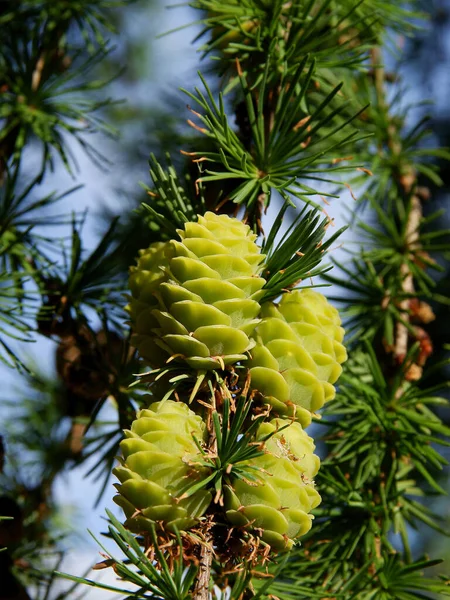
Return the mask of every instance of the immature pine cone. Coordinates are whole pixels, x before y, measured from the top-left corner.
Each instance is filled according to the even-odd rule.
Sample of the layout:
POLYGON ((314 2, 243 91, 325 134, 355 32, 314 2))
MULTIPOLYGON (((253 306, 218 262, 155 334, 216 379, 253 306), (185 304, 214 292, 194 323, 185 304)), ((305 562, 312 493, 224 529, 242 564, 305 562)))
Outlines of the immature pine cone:
POLYGON ((141 357, 152 367, 156 368, 162 365, 167 357, 157 344, 153 330, 158 327, 158 322, 154 316, 152 311, 160 306, 155 295, 161 283, 167 281, 168 277, 167 272, 163 270, 168 267, 168 256, 170 252, 169 243, 157 242, 150 245, 148 249, 140 250, 137 265, 130 268, 129 287, 132 293, 132 297, 127 308, 130 314, 133 333, 132 344, 137 348, 141 357))
POLYGON ((190 367, 199 370, 217 369, 247 358, 246 352, 255 344, 250 337, 258 321, 257 317, 260 310, 259 300, 265 280, 260 275, 264 258, 255 242, 256 237, 247 225, 236 219, 208 212, 203 216, 199 216, 198 221, 186 223, 184 229, 179 231, 181 241, 172 241, 164 245, 152 246, 141 257, 130 278, 130 285, 134 298, 131 302, 131 317, 136 336, 135 342, 143 357, 153 366, 160 366, 172 356, 186 361, 190 367))
POLYGON ((319 469, 320 459, 313 453, 315 448, 312 438, 305 433, 299 423, 286 420, 276 419, 260 426, 257 437, 261 438, 275 432, 265 444, 266 454, 244 463, 240 463, 240 468, 246 465, 253 468, 250 472, 259 479, 258 483, 237 479, 225 489, 225 505, 227 518, 234 525, 255 531, 274 550, 287 550, 291 548, 296 538, 305 534, 311 528, 312 518, 310 511, 320 503, 321 499, 314 487, 313 479, 319 469))
POLYGON ((340 365, 347 357, 346 351, 342 343, 344 332, 337 310, 329 304, 325 297, 316 291, 306 289, 284 294, 278 305, 270 302, 264 304, 261 311, 262 321, 256 328, 254 336, 257 343, 251 351, 251 359, 249 363, 251 378, 251 386, 261 394, 266 402, 279 414, 293 416, 305 427, 311 422, 311 414, 322 407, 324 403, 334 398, 335 390, 333 385, 341 374, 342 369, 340 365))
POLYGON ((211 494, 202 488, 186 498, 182 496, 191 483, 196 484, 208 475, 208 469, 197 464, 201 454, 194 440, 194 435, 200 443, 205 440, 206 429, 202 419, 191 411, 186 404, 168 400, 164 402, 155 402, 147 409, 141 410, 132 424, 131 431, 125 431, 126 438, 120 443, 123 455, 122 465, 114 469, 114 473, 120 481, 116 486, 119 493, 113 500, 122 507, 127 517, 126 525, 132 532, 143 533, 150 530, 153 525, 162 524, 166 530, 185 530, 195 525, 211 503, 211 494))

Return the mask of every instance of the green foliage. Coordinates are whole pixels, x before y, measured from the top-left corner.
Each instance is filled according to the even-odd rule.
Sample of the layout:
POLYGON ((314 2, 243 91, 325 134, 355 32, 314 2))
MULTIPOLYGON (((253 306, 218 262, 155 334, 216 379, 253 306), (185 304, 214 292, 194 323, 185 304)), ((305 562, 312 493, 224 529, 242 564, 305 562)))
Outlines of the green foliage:
POLYGON ((6 178, 0 190, 0 264, 2 269, 0 291, 0 318, 2 323, 0 341, 0 346, 4 349, 0 354, 0 360, 22 368, 23 364, 8 341, 7 337, 22 341, 31 341, 33 326, 30 320, 36 313, 38 298, 33 280, 41 277, 40 270, 45 268, 51 263, 46 251, 58 245, 57 239, 50 239, 38 233, 40 225, 56 226, 68 223, 68 217, 61 215, 42 217, 39 211, 50 209, 70 192, 63 194, 50 193, 44 197, 36 199, 34 189, 39 179, 33 179, 24 188, 20 184, 20 170, 16 167, 6 178), (47 246, 44 251, 43 244, 47 246))
MULTIPOLYGON (((337 586, 335 590, 327 582, 323 583, 323 577, 320 573, 320 566, 312 576, 298 579, 298 573, 304 566, 298 561, 292 561, 285 569, 286 574, 292 578, 285 582, 277 580, 270 588, 272 594, 287 600, 313 598, 324 599, 330 591, 340 597, 358 598, 358 600, 413 600, 434 598, 436 594, 449 595, 448 588, 444 579, 439 580, 424 577, 424 569, 435 567, 440 561, 430 561, 425 558, 406 564, 401 561, 397 555, 392 554, 383 566, 371 570, 371 563, 366 563, 356 576, 351 577, 351 572, 344 571, 345 584, 337 586)), ((349 546, 354 553, 353 543, 358 532, 350 528, 350 535, 344 534, 346 542, 339 550, 345 556, 349 554, 349 546)), ((347 522, 347 527, 352 524, 347 522)))
POLYGON ((276 242, 276 237, 280 230, 283 218, 288 207, 287 203, 281 211, 277 220, 272 227, 268 237, 263 243, 262 250, 266 255, 264 275, 267 281, 264 287, 265 293, 260 302, 274 299, 286 289, 293 289, 305 279, 325 274, 330 267, 319 266, 323 259, 323 256, 340 235, 344 232, 345 228, 340 229, 325 241, 323 241, 326 231, 330 224, 329 218, 325 217, 320 221, 319 211, 315 210, 307 211, 306 205, 295 218, 280 240, 276 242))
POLYGON ((32 339, 30 328, 26 318, 34 314, 32 302, 28 303, 32 305, 27 307, 28 299, 22 288, 23 282, 23 276, 17 273, 9 273, 0 275, 0 361, 4 364, 11 366, 17 366, 20 370, 23 366, 10 344, 10 339, 21 341, 31 341, 32 339))
MULTIPOLYGON (((270 106, 268 82, 269 66, 266 66, 263 77, 254 87, 249 85, 245 75, 238 65, 238 73, 249 121, 248 138, 242 139, 231 127, 227 116, 223 95, 216 102, 205 80, 200 76, 206 92, 206 97, 198 87, 195 94, 185 92, 203 109, 204 114, 195 113, 205 127, 199 129, 214 142, 215 152, 194 151, 192 155, 199 161, 219 165, 220 171, 207 169, 199 179, 202 183, 230 179, 242 181, 229 195, 229 199, 238 204, 244 204, 250 213, 257 202, 266 208, 269 204, 272 192, 277 191, 288 202, 292 203, 291 195, 305 202, 311 202, 311 196, 317 195, 318 191, 309 185, 309 181, 336 184, 340 183, 330 175, 357 167, 338 164, 330 168, 330 162, 339 163, 345 149, 358 141, 358 133, 351 125, 357 114, 334 127, 335 122, 345 107, 344 103, 332 104, 342 85, 334 88, 316 107, 309 109, 305 96, 310 88, 315 66, 314 61, 309 63, 307 56, 292 75, 282 72, 279 83, 280 91, 274 106, 270 106), (259 98, 255 104, 254 97, 259 98)), ((325 192, 324 196, 334 196, 325 192)))
POLYGON ((97 114, 111 101, 96 98, 96 93, 106 82, 90 80, 89 75, 105 57, 108 51, 101 33, 105 20, 100 6, 113 3, 79 1, 65 3, 65 7, 51 2, 28 1, 15 8, 12 2, 8 2, 0 17, 0 33, 2 41, 2 51, 0 59, 0 78, 3 88, 0 103, 0 142, 1 172, 6 168, 9 157, 13 157, 15 163, 19 163, 22 151, 30 139, 40 141, 42 149, 41 175, 47 166, 53 167, 56 153, 68 169, 72 170, 74 159, 65 141, 66 134, 73 136, 94 161, 99 161, 101 157, 96 148, 85 139, 85 135, 97 131, 112 132, 97 114), (81 28, 85 38, 85 46, 75 47, 71 42, 73 25, 81 28))
MULTIPOLYGON (((144 553, 135 537, 123 527, 110 511, 107 511, 109 522, 108 529, 109 535, 124 555, 126 560, 117 559, 97 540, 105 554, 105 561, 99 564, 96 568, 104 568, 112 566, 120 579, 138 588, 137 590, 116 587, 88 579, 69 575, 62 573, 56 573, 64 578, 93 587, 106 590, 141 599, 150 598, 157 600, 186 600, 191 597, 190 589, 197 574, 197 568, 192 563, 186 570, 182 555, 174 563, 168 564, 163 550, 159 548, 155 530, 151 533, 155 546, 155 559, 159 567, 144 553)), ((181 546, 181 537, 177 535, 174 542, 181 546)))
POLYGON ((269 2, 254 0, 238 1, 194 0, 190 5, 207 13, 200 23, 204 26, 199 38, 208 37, 200 50, 204 56, 211 55, 224 63, 223 68, 238 58, 249 72, 259 78, 265 66, 269 62, 274 78, 288 64, 292 65, 299 64, 308 53, 315 56, 321 69, 364 69, 364 61, 367 52, 389 26, 401 31, 414 29, 415 22, 421 13, 411 11, 410 6, 417 3, 411 2, 406 6, 399 6, 380 0, 373 2, 347 0, 343 2, 328 0, 299 3, 269 2))
MULTIPOLYGON (((340 392, 336 401, 325 412, 324 417, 340 417, 342 419, 330 421, 329 430, 330 458, 325 463, 342 471, 352 472, 352 485, 357 489, 364 489, 368 482, 375 481, 384 470, 385 481, 383 494, 386 500, 385 508, 398 529, 405 513, 414 520, 414 515, 419 518, 419 511, 409 516, 407 507, 409 500, 401 497, 420 492, 415 485, 414 477, 423 476, 436 493, 445 493, 435 480, 446 461, 428 441, 438 445, 447 443, 438 436, 449 436, 450 430, 430 409, 433 405, 441 406, 446 404, 445 400, 434 395, 437 389, 422 389, 412 383, 405 387, 402 370, 398 370, 393 379, 387 381, 372 349, 368 345, 365 353, 355 352, 341 380, 340 392), (373 447, 377 447, 377 453, 370 452, 373 447), (346 418, 343 424, 342 417, 345 413, 346 418)), ((422 506, 424 519, 426 508, 422 506)))
MULTIPOLYGON (((356 75, 350 81, 348 73, 343 73, 345 95, 350 103, 367 104, 366 108, 361 115, 365 132, 372 134, 369 143, 360 144, 357 148, 357 156, 373 176, 367 179, 367 170, 351 179, 352 186, 362 186, 364 191, 359 202, 363 209, 369 205, 373 211, 379 209, 376 219, 381 221, 383 212, 385 217, 406 220, 407 204, 415 173, 420 176, 420 187, 427 185, 441 186, 442 182, 439 173, 438 161, 447 161, 450 157, 448 149, 434 147, 430 129, 430 117, 427 113, 411 125, 411 115, 429 106, 429 102, 414 102, 406 105, 404 98, 410 91, 395 72, 384 74, 380 77, 375 71, 369 74, 356 75), (389 97, 383 93, 384 78, 390 78, 389 97)), ((382 59, 376 54, 372 61, 376 63, 382 59)), ((329 85, 336 81, 331 76, 329 85)))
POLYGON ((183 185, 168 155, 167 158, 169 166, 165 171, 153 154, 150 159, 150 173, 156 192, 148 189, 147 193, 152 199, 152 203, 141 205, 150 213, 149 226, 153 233, 152 237, 158 237, 152 241, 171 239, 177 237, 177 228, 182 228, 185 222, 197 220, 197 214, 203 214, 206 210, 204 199, 200 187, 198 195, 194 198, 190 197, 185 189, 189 189, 189 181, 183 185))
POLYGON ((243 428, 250 414, 251 402, 242 395, 238 400, 235 415, 231 413, 229 399, 225 400, 222 420, 215 412, 213 416, 215 434, 217 438, 217 456, 212 459, 206 459, 204 463, 213 469, 213 475, 216 492, 220 494, 223 486, 222 481, 224 477, 228 481, 230 475, 244 480, 257 481, 258 477, 257 470, 253 468, 239 464, 258 457, 264 454, 261 444, 255 443, 255 438, 257 430, 265 415, 261 415, 253 420, 249 426, 243 428))

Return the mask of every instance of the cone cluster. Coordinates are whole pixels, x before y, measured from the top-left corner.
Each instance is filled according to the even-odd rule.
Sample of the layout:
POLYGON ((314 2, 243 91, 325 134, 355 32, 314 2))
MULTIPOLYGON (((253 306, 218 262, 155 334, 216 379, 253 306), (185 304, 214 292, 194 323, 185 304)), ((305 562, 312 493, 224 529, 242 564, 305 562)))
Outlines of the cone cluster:
MULTIPOLYGON (((239 463, 241 477, 228 472, 223 485, 223 516, 232 527, 249 532, 277 551, 287 549, 311 528, 312 511, 321 501, 313 484, 319 465, 313 440, 304 431, 314 413, 335 396, 334 384, 340 375, 346 352, 342 342, 344 333, 338 313, 320 293, 307 289, 283 294, 279 303, 265 302, 260 306, 265 280, 262 276, 264 257, 256 243, 256 237, 245 224, 227 216, 207 213, 179 231, 180 240, 154 244, 140 253, 137 264, 130 272, 131 299, 128 308, 134 335, 133 340, 143 360, 154 369, 162 368, 169 361, 188 375, 223 370, 226 365, 240 365, 250 370, 252 403, 269 406, 271 419, 260 424, 255 441, 261 443, 263 455, 239 463), (253 474, 248 479, 241 474, 246 472, 253 474)), ((182 393, 177 399, 154 403, 140 412, 121 444, 123 457, 115 472, 120 482, 115 500, 124 509, 129 529, 141 533, 157 525, 169 530, 186 530, 197 524, 213 502, 208 486, 213 474, 205 458, 209 433, 202 418, 203 406, 191 405, 199 414, 192 411, 182 393)))

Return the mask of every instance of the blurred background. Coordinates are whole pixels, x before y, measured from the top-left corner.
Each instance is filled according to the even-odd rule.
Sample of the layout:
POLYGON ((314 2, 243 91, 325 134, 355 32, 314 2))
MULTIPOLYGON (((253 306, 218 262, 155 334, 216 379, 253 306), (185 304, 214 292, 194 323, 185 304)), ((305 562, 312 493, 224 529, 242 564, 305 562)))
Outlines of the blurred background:
MULTIPOLYGON (((97 135, 92 142, 106 158, 101 167, 95 164, 75 142, 71 142, 71 149, 78 166, 73 176, 69 175, 63 164, 56 161, 54 172, 45 178, 39 191, 43 195, 55 190, 59 193, 79 185, 79 189, 68 195, 59 206, 58 212, 87 212, 82 232, 85 249, 93 249, 113 217, 118 216, 122 235, 130 235, 131 253, 147 244, 139 238, 142 228, 142 215, 136 214, 130 222, 130 213, 147 197, 139 183, 150 184, 148 161, 150 152, 161 158, 169 151, 177 162, 189 116, 186 97, 179 89, 180 85, 190 90, 198 83, 197 68, 208 74, 208 58, 203 62, 192 41, 200 31, 195 25, 185 28, 197 17, 187 5, 170 9, 169 0, 141 0, 110 12, 117 32, 111 35, 112 51, 90 78, 112 77, 111 82, 98 93, 114 100, 104 111, 104 118, 117 130, 113 137, 97 135), (156 36, 171 30, 177 30, 162 37, 156 36)), ((399 73, 407 90, 403 103, 417 105, 411 113, 412 122, 428 114, 434 139, 430 144, 450 147, 450 0, 432 0, 423 3, 422 9, 428 13, 429 20, 413 39, 394 40, 404 48, 401 56, 391 54, 387 59, 390 70, 399 73)), ((101 482, 97 471, 88 476, 93 461, 88 460, 67 470, 55 480, 56 501, 60 523, 70 524, 71 534, 64 542, 67 554, 60 569, 79 575, 100 559, 97 545, 87 533, 88 528, 97 537, 104 528, 103 516, 106 506, 114 511, 112 480, 108 481, 103 495, 96 504, 101 482)), ((20 350, 28 356, 27 362, 40 376, 40 386, 33 380, 22 380, 10 369, 0 367, 3 401, 0 410, 0 433, 14 421, 20 429, 20 407, 23 399, 37 406, 56 385, 55 343, 44 337, 20 350)), ((450 164, 443 163, 441 174, 445 186, 434 190, 424 209, 427 214, 442 208, 448 209, 438 227, 450 229, 450 164)), ((419 555, 428 550, 433 555, 450 557, 450 547, 429 533, 418 531, 415 537, 415 550, 419 555)), ((447 308, 439 313, 429 332, 438 347, 449 340, 450 314, 447 308)), ((342 198, 327 209, 339 226, 346 222, 349 199, 342 198)), ((32 146, 27 152, 25 162, 28 175, 39 168, 32 146)), ((444 498, 439 509, 450 526, 450 506, 444 498)), ((87 599, 109 597, 109 592, 87 591, 87 599)), ((450 295, 450 280, 448 276, 441 287, 441 294, 450 295)), ((108 421, 108 405, 104 405, 102 419, 108 421)), ((112 575, 99 573, 100 579, 113 581, 112 575)), ((348 233, 342 242, 348 243, 352 234, 348 233)), ((60 427, 68 429, 67 422, 60 427)))

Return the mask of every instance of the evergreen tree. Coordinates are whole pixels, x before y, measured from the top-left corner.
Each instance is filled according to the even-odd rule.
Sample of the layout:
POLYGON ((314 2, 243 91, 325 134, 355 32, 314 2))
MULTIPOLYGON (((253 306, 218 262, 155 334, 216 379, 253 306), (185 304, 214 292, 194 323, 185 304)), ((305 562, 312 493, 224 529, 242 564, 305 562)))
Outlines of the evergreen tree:
POLYGON ((1 598, 70 598, 83 585, 120 593, 121 597, 173 599, 320 598, 408 600, 449 595, 448 580, 426 574, 440 557, 417 557, 411 547, 411 529, 423 524, 441 533, 443 519, 429 507, 431 497, 446 493, 438 480, 446 461, 439 451, 450 431, 434 408, 447 404, 439 394, 447 382, 435 379, 441 365, 429 361, 435 345, 428 328, 438 310, 450 302, 438 288, 449 249, 448 232, 432 226, 439 214, 424 215, 423 205, 440 181, 436 160, 448 160, 448 151, 428 144, 426 120, 411 124, 411 107, 404 105, 405 88, 390 58, 399 36, 414 36, 423 18, 414 1, 400 6, 385 1, 327 0, 192 0, 203 30, 196 41, 204 58, 215 59, 195 87, 184 90, 190 106, 189 132, 155 149, 150 159, 151 184, 138 211, 112 219, 94 251, 85 252, 81 233, 84 215, 47 217, 64 193, 36 197, 36 189, 58 159, 72 172, 71 138, 77 140, 93 160, 103 160, 88 134, 110 130, 103 119, 111 103, 98 93, 107 82, 88 75, 106 62, 116 2, 108 0, 6 0, 0 4, 0 203, 1 217, 0 359, 22 377, 26 392, 5 431, 6 445, 1 450, 0 547, 1 598), (55 480, 68 468, 89 461, 101 482, 95 492, 98 502, 111 495, 110 475, 113 471, 123 519, 108 511, 108 541, 96 569, 112 569, 119 582, 109 586, 92 577, 59 572, 65 528, 59 523, 53 494, 55 480), (356 201, 348 222, 358 243, 337 262, 332 251, 344 230, 331 233, 333 222, 323 206, 349 192, 356 201), (49 380, 25 361, 15 340, 30 341, 42 335, 56 342, 57 381, 49 380), (32 145, 42 158, 39 173, 30 177, 23 153, 32 145), (40 225, 58 224, 71 231, 62 238, 42 233, 40 225), (115 422, 102 423, 99 410, 107 403, 114 408, 115 422), (324 457, 321 466, 310 431, 317 431, 324 457), (53 586, 61 577, 75 586, 60 594, 53 586), (344 305, 340 315, 322 293, 344 305))

